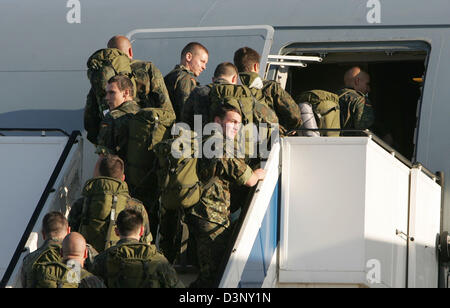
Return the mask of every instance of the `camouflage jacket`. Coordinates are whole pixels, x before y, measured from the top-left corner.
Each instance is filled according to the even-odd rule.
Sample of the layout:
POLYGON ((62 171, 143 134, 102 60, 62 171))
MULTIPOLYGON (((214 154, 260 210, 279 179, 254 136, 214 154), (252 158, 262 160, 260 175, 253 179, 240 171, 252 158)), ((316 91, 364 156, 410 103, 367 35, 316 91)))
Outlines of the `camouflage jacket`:
POLYGON ((60 251, 62 247, 60 240, 56 239, 49 239, 44 242, 42 246, 35 251, 24 257, 22 266, 20 274, 22 287, 29 288, 33 286, 32 267, 35 262, 39 259, 45 259, 48 261, 61 261, 60 251))
MULTIPOLYGON (((155 283, 163 288, 180 288, 184 287, 182 283, 178 278, 176 271, 163 255, 157 251, 156 246, 149 244, 147 245, 150 246, 152 253, 146 256, 147 262, 157 263, 156 269, 154 273, 150 273, 152 277, 154 277, 159 280, 155 283)), ((108 258, 121 246, 139 243, 137 240, 125 238, 119 241, 115 246, 111 247, 98 255, 95 259, 94 264, 93 274, 99 276, 106 284, 109 288, 108 281, 109 275, 107 267, 108 258)))
POLYGON ((206 184, 202 193, 199 203, 187 210, 187 213, 201 218, 208 221, 222 225, 229 228, 230 222, 230 184, 244 185, 249 180, 253 173, 252 169, 248 166, 242 158, 236 158, 236 149, 232 150, 225 145, 228 143, 234 144, 234 141, 224 138, 223 135, 217 132, 216 134, 206 139, 204 143, 204 150, 210 146, 214 152, 216 148, 223 149, 223 157, 211 158, 212 159, 203 158, 199 160, 200 179, 206 184), (216 160, 215 164, 210 162, 211 159, 216 160))
MULTIPOLYGON (((80 232, 80 229, 83 218, 83 206, 86 199, 89 195, 89 191, 83 190, 83 197, 76 200, 72 206, 68 218, 68 222, 72 232, 80 232)), ((152 236, 150 230, 150 225, 148 215, 143 204, 138 200, 130 197, 130 200, 127 206, 128 206, 138 211, 142 214, 144 221, 144 234, 142 238, 142 241, 149 244, 152 240, 152 236)), ((124 187, 127 188, 126 182, 124 182, 124 187)), ((100 177, 104 180, 107 179, 104 177, 100 177)), ((111 182, 112 186, 116 182, 111 182)), ((90 263, 88 269, 91 270, 90 263)), ((94 252, 95 250, 93 247, 92 249, 94 252)))
POLYGON ((339 100, 341 116, 341 129, 367 129, 371 127, 374 123, 375 117, 373 108, 371 103, 367 97, 362 93, 350 88, 345 88, 338 91, 339 100))
MULTIPOLYGON (((164 79, 160 71, 151 61, 131 60, 131 67, 137 86, 135 99, 141 108, 150 107, 160 107, 169 110, 173 110, 172 104, 170 100, 169 95, 164 82, 164 79)), ((87 132, 87 139, 94 144, 97 144, 97 140, 100 128, 100 124, 106 114, 102 111, 108 109, 108 107, 103 101, 103 106, 100 106, 94 92, 91 88, 87 96, 84 112, 84 127, 87 132)))
POLYGON ((165 76, 164 79, 176 116, 178 123, 181 119, 183 107, 189 96, 196 86, 200 85, 197 80, 194 74, 185 67, 181 65, 176 65, 174 69, 165 76))
POLYGON ((268 104, 275 112, 278 117, 279 122, 282 131, 287 130, 292 130, 300 127, 302 123, 300 109, 290 94, 283 89, 279 83, 269 80, 262 80, 262 84, 257 82, 258 74, 254 73, 239 73, 240 79, 242 83, 250 88, 257 88, 261 89, 263 94, 268 100, 268 104))
POLYGON ((222 79, 216 79, 213 83, 203 86, 196 87, 191 93, 184 106, 181 118, 181 122, 187 123, 190 126, 191 130, 194 130, 194 115, 202 115, 202 128, 208 123, 210 122, 210 102, 209 95, 212 87, 216 84, 229 84, 228 80, 222 79))
POLYGON ((108 153, 118 155, 126 163, 126 154, 128 142, 128 135, 129 121, 133 115, 137 113, 140 109, 136 102, 132 101, 127 101, 108 113, 105 118, 101 123, 98 139, 97 153, 102 154, 108 153))

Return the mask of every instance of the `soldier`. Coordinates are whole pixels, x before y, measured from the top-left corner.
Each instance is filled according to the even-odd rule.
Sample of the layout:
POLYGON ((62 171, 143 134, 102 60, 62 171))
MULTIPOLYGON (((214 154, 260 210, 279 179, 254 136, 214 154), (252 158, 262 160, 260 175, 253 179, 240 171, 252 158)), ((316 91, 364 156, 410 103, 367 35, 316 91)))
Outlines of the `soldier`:
POLYGON ((142 241, 147 242, 151 242, 152 238, 148 216, 143 204, 139 200, 131 198, 128 192, 128 187, 125 181, 124 168, 124 163, 118 156, 112 155, 106 155, 99 158, 95 167, 94 177, 87 181, 83 189, 83 197, 79 198, 73 205, 69 214, 69 224, 73 230, 81 233, 91 245, 100 252, 104 250, 106 245, 111 246, 108 242, 114 238, 106 233, 113 231, 114 223, 115 218, 110 215, 113 206, 112 201, 112 195, 117 196, 116 209, 117 214, 124 208, 133 208, 141 213, 144 218, 144 232, 142 241), (110 198, 106 198, 109 194, 110 198))
MULTIPOLYGON (((172 103, 170 101, 169 95, 166 88, 163 77, 160 71, 152 62, 133 59, 133 51, 131 43, 127 37, 118 35, 111 38, 108 42, 107 47, 117 49, 124 53, 131 61, 131 68, 136 84, 136 94, 135 99, 141 108, 150 107, 158 107, 173 111, 172 103)), ((87 97, 84 115, 84 125, 87 132, 87 139, 97 145, 97 138, 101 122, 104 117, 103 113, 99 111, 99 104, 92 87, 87 97)))
MULTIPOLYGON (((186 210, 186 221, 189 227, 189 233, 194 236, 197 246, 197 253, 200 272, 197 279, 189 287, 218 287, 218 271, 232 232, 230 225, 230 184, 234 183, 251 187, 255 186, 259 180, 263 180, 265 176, 265 171, 261 169, 252 170, 242 159, 236 158, 235 153, 230 151, 230 143, 232 145, 241 125, 241 116, 239 110, 229 105, 224 105, 217 109, 213 120, 221 127, 223 134, 219 132, 204 141, 206 143, 214 145, 221 149, 224 157, 203 158, 199 160, 200 176, 203 182, 209 182, 203 191, 199 203, 186 210)), ((215 149, 210 149, 215 153, 215 149)))
POLYGON ((248 47, 244 47, 237 50, 234 55, 234 63, 238 69, 241 82, 254 91, 261 89, 265 97, 269 98, 269 105, 275 112, 278 117, 281 133, 299 128, 302 124, 300 111, 298 106, 291 96, 283 89, 279 83, 271 80, 263 80, 259 77, 260 65, 260 55, 254 50, 248 47))
POLYGON ((126 154, 128 142, 128 126, 130 118, 141 109, 133 99, 134 95, 133 85, 131 81, 128 77, 122 75, 118 75, 111 78, 108 82, 106 89, 106 97, 109 107, 109 111, 102 122, 98 138, 97 153, 102 154, 108 153, 118 155, 126 164, 126 154))
POLYGON ((175 68, 164 77, 165 83, 170 96, 171 101, 176 114, 177 121, 180 121, 183 107, 190 94, 195 87, 199 85, 197 78, 206 68, 206 65, 208 61, 209 53, 207 49, 202 44, 195 42, 191 42, 182 49, 180 64, 175 66, 175 68))
POLYGON ((103 278, 106 284, 110 288, 119 288, 123 287, 140 288, 170 288, 183 287, 183 285, 179 280, 175 271, 164 256, 157 251, 156 246, 140 242, 139 239, 142 235, 144 231, 143 220, 141 213, 132 209, 126 209, 119 214, 117 218, 117 225, 115 232, 120 238, 119 243, 100 254, 95 259, 93 273, 103 278))
POLYGON ((106 288, 103 282, 97 277, 88 272, 85 268, 85 261, 88 257, 88 249, 86 241, 83 236, 79 233, 75 232, 70 232, 64 239, 62 243, 62 248, 61 252, 62 258, 62 263, 68 266, 75 272, 76 276, 76 280, 79 280, 78 288, 106 288))
POLYGON ((181 121, 188 124, 193 131, 194 127, 194 115, 202 115, 202 129, 210 120, 210 102, 209 95, 212 87, 216 84, 231 84, 236 85, 237 83, 238 74, 236 66, 229 62, 225 62, 218 65, 215 70, 212 80, 212 84, 204 86, 196 87, 192 92, 184 106, 181 121))
POLYGON ((21 279, 22 287, 27 288, 32 287, 34 284, 32 272, 32 267, 39 258, 55 261, 60 261, 61 259, 60 253, 61 243, 65 236, 71 231, 66 218, 60 212, 50 212, 44 216, 42 227, 42 235, 44 242, 42 246, 35 251, 24 257, 23 264, 21 270, 21 279))
POLYGON ((370 75, 358 67, 352 67, 351 69, 347 70, 344 76, 344 82, 345 88, 338 91, 341 116, 341 128, 344 129, 362 129, 361 130, 370 128, 374 123, 375 117, 373 107, 367 95, 370 91, 370 75))

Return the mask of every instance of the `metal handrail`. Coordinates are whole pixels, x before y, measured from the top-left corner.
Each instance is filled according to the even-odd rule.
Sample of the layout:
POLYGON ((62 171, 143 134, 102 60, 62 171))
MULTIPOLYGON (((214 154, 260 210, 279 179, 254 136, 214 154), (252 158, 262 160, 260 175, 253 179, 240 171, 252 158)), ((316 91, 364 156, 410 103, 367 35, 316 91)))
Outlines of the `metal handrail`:
MULTIPOLYGON (((58 128, 0 128, 0 131, 5 131, 12 132, 10 131, 31 132, 58 132, 68 137, 70 137, 70 134, 63 130, 58 128)), ((5 135, 1 134, 0 135, 4 136, 5 135)))

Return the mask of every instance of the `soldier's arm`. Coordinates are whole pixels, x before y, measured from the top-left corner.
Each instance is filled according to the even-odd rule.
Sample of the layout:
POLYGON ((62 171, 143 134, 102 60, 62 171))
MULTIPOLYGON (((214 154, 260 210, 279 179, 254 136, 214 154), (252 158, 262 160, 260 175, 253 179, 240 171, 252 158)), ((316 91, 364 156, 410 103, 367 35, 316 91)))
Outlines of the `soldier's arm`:
POLYGON ((195 81, 190 75, 186 75, 178 81, 175 87, 174 92, 174 96, 175 98, 173 104, 174 109, 177 116, 177 121, 180 121, 183 108, 183 107, 189 96, 195 87, 196 85, 195 81))
POLYGON ((375 117, 373 108, 369 100, 363 97, 361 97, 361 98, 355 101, 353 106, 354 112, 354 121, 355 129, 366 129, 370 127, 374 124, 375 117))
POLYGON ((194 107, 196 103, 197 100, 198 102, 198 96, 196 92, 196 90, 193 90, 186 101, 182 109, 181 116, 181 122, 183 122, 187 124, 191 127, 192 131, 194 128, 194 107))
POLYGON ((257 184, 259 180, 264 179, 265 174, 265 170, 259 169, 253 171, 250 166, 247 165, 243 159, 237 158, 222 158, 222 163, 225 173, 230 177, 239 185, 243 185, 251 187, 257 184))
POLYGON ((156 66, 152 64, 149 72, 150 82, 150 92, 149 94, 151 102, 155 105, 151 107, 156 107, 163 108, 167 110, 173 110, 172 102, 170 100, 169 94, 165 84, 164 79, 160 71, 156 66))
POLYGON ((92 144, 97 144, 97 138, 99 133, 100 123, 102 119, 99 113, 99 108, 96 97, 92 89, 91 89, 88 94, 84 111, 84 127, 87 132, 87 138, 92 144))
POLYGON ((279 119, 280 125, 289 130, 292 130, 300 127, 302 123, 300 109, 295 101, 288 92, 281 88, 279 84, 274 82, 273 87, 273 100, 275 111, 279 119))

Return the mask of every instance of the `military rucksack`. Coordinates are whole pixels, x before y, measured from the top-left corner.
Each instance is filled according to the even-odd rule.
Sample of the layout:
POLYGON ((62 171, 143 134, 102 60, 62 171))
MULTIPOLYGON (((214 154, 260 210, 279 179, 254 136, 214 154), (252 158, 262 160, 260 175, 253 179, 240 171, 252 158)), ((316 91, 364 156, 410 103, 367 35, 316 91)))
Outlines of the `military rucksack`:
POLYGON ((175 116, 174 112, 159 108, 143 108, 129 121, 129 137, 127 155, 127 182, 134 187, 140 187, 145 186, 148 181, 153 179, 149 178, 153 174, 151 173, 155 162, 153 148, 160 142, 168 138, 170 134, 170 128, 175 121, 175 116))
MULTIPOLYGON (((200 199, 202 191, 212 183, 212 178, 205 182, 200 180, 199 173, 199 165, 198 150, 202 145, 195 132, 188 130, 181 130, 180 135, 170 139, 160 142, 155 148, 155 153, 158 163, 157 173, 158 177, 158 182, 161 193, 161 205, 165 208, 171 210, 182 208, 188 208, 198 203, 200 199)), ((213 160, 207 160, 213 164, 213 160)))
POLYGON ((33 265, 33 272, 35 284, 32 286, 35 288, 78 288, 80 281, 89 275, 90 275, 87 271, 83 271, 81 267, 76 268, 74 267, 70 267, 62 262, 54 261, 48 262, 38 262, 33 265))
POLYGON ((255 144, 256 140, 263 138, 263 142, 268 142, 273 135, 274 130, 278 130, 278 118, 274 110, 269 107, 268 102, 261 89, 249 89, 247 86, 227 84, 214 84, 209 95, 211 104, 210 121, 214 121, 213 116, 220 105, 230 105, 241 111, 242 125, 255 124, 259 131, 259 136, 249 127, 239 135, 239 137, 244 139, 245 157, 253 154, 252 148, 255 144), (263 133, 261 130, 264 125, 268 130, 263 133))
MULTIPOLYGON (((172 287, 176 285, 177 281, 165 281, 168 277, 161 275, 159 268, 163 262, 167 263, 166 259, 156 251, 155 246, 149 245, 142 243, 126 243, 113 247, 107 251, 106 261, 107 283, 108 288, 149 288, 172 287)), ((176 277, 174 274, 172 277, 176 277)))
MULTIPOLYGON (((327 91, 321 90, 312 90, 301 93, 297 98, 297 103, 309 103, 312 107, 314 115, 317 125, 319 129, 340 129, 340 114, 339 97, 335 94, 327 91)), ((341 135, 339 131, 321 131, 320 134, 322 136, 337 136, 341 135)))
POLYGON ((82 218, 80 228, 80 233, 85 237, 86 241, 92 245, 98 252, 100 252, 111 246, 119 240, 118 236, 114 233, 115 221, 119 213, 133 201, 128 192, 128 188, 126 183, 113 178, 105 177, 97 177, 87 181, 83 189, 83 193, 84 201, 82 211, 82 218))
POLYGON ((125 53, 118 49, 114 48, 107 48, 105 49, 101 49, 92 54, 87 63, 87 74, 96 97, 100 115, 104 116, 109 107, 105 99, 106 93, 106 87, 109 79, 119 74, 128 76, 132 81, 134 88, 134 93, 136 93, 136 82, 132 72, 131 64, 131 60, 125 53))

